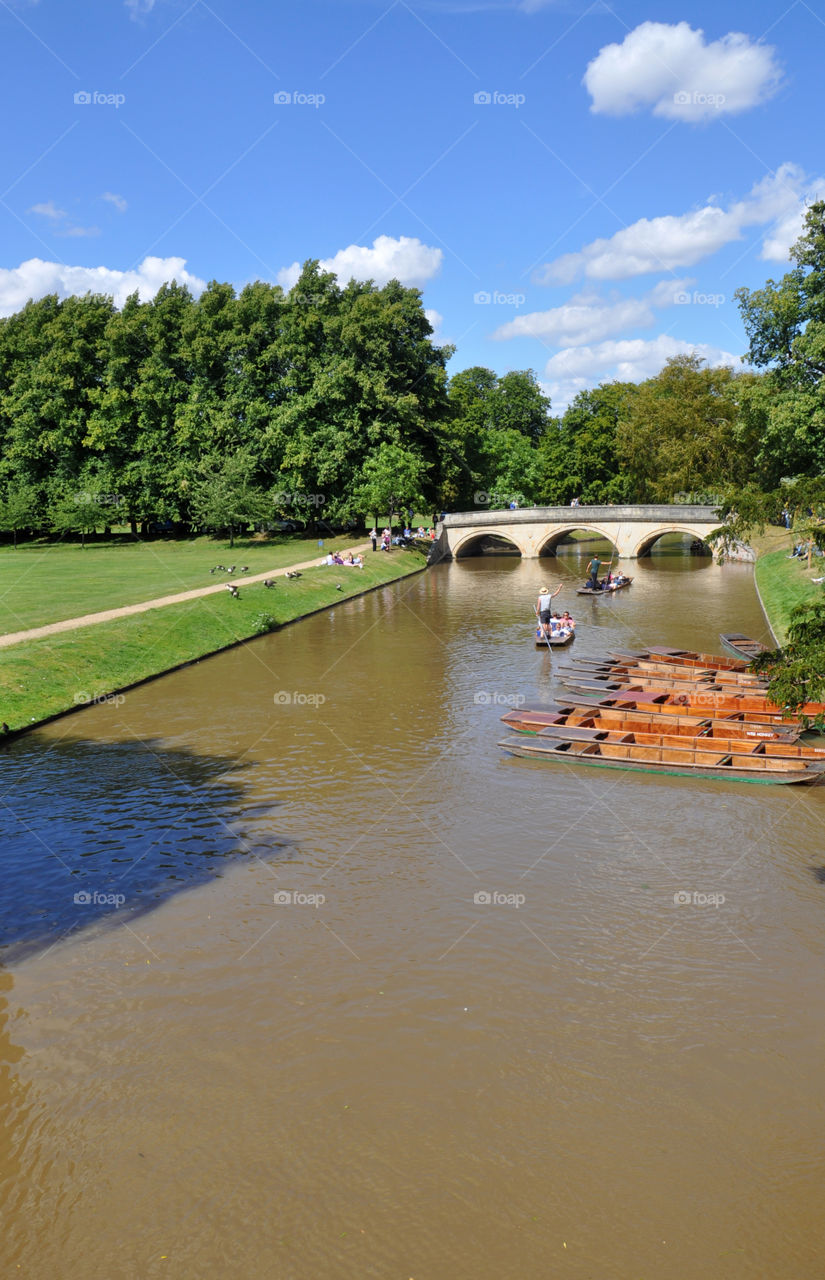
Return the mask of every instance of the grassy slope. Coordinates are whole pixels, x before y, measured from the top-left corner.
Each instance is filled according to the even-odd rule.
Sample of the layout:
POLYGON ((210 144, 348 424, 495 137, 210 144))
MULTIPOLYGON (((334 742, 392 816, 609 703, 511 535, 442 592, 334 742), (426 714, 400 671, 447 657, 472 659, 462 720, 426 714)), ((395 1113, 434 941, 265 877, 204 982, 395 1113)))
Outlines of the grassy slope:
POLYGON ((369 554, 364 570, 319 567, 305 572, 295 583, 280 577, 274 590, 258 584, 241 589, 241 599, 234 600, 227 594, 168 607, 0 650, 0 717, 14 730, 106 694, 270 629, 270 620, 279 625, 425 567, 425 557, 421 553, 395 550, 391 555, 369 554), (344 591, 335 590, 339 581, 344 591))
MULTIPOLYGON (((26 545, 15 551, 7 547, 0 550, 0 634, 16 631, 211 585, 229 579, 226 574, 209 574, 214 565, 248 565, 250 573, 263 572, 314 558, 321 554, 317 539, 285 537, 268 541, 244 541, 230 550, 227 542, 202 537, 188 541, 155 541, 89 544, 85 549, 65 543, 26 545)), ((366 539, 350 536, 325 540, 323 551, 349 548, 366 539)))
POLYGON ((806 561, 788 559, 792 544, 790 536, 785 530, 769 529, 761 536, 755 536, 750 540, 758 553, 755 576, 764 609, 777 640, 781 645, 786 640, 790 613, 795 606, 805 601, 821 598, 823 587, 810 581, 812 577, 818 577, 825 573, 825 563, 822 558, 814 556, 810 571, 806 561))

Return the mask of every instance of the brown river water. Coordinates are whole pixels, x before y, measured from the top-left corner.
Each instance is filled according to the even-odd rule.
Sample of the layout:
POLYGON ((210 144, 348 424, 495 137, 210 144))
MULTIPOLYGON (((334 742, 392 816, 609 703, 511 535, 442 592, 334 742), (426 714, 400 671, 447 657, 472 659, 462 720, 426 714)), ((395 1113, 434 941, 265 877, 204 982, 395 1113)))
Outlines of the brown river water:
POLYGON ((717 650, 719 630, 767 636, 749 569, 664 553, 634 567, 634 587, 608 600, 576 599, 578 552, 553 562, 485 557, 442 566, 44 727, 3 753, 8 946, 0 976, 0 1154, 3 1278, 102 1280, 219 1277, 356 1280, 691 1280, 769 1277, 820 1280, 825 1272, 823 1233, 823 955, 825 791, 625 774, 513 759, 497 748, 507 707, 551 701, 570 650, 534 651, 531 606, 543 580, 567 586, 558 601, 579 615, 578 656, 655 642, 717 650))

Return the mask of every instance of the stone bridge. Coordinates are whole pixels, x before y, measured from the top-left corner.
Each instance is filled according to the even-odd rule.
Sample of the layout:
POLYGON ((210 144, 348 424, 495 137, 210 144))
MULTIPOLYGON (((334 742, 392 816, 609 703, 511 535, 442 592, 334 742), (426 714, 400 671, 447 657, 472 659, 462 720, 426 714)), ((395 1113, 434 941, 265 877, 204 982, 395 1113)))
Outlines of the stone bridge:
POLYGON ((647 555, 656 541, 665 534, 681 533, 703 541, 721 522, 714 507, 701 505, 580 506, 540 507, 511 510, 477 511, 446 514, 439 527, 439 535, 432 560, 459 557, 479 551, 483 540, 492 536, 510 543, 525 558, 554 555, 559 542, 573 531, 583 531, 604 537, 613 544, 620 558, 631 559, 647 555))

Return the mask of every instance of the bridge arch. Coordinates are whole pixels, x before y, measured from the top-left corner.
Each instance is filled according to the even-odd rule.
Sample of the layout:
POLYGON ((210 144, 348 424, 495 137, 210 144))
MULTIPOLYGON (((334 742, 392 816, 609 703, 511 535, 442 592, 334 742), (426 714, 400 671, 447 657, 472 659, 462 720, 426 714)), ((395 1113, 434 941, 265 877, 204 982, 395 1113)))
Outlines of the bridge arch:
POLYGON ((560 526, 555 529, 550 530, 538 545, 537 556, 556 556, 558 547, 564 538, 574 532, 584 532, 595 536, 608 542, 617 552, 618 546, 615 534, 610 533, 594 524, 592 525, 583 523, 581 524, 560 526))
POLYGON ((480 553, 482 544, 493 539, 497 542, 509 544, 522 558, 526 558, 530 552, 516 538, 509 533, 501 533, 493 529, 475 529, 470 532, 454 545, 452 551, 453 557, 457 559, 480 553))
POLYGON ((650 555, 652 548, 659 539, 668 534, 678 533, 697 541, 701 541, 706 548, 708 555, 712 554, 711 550, 704 541, 702 533, 688 527, 676 527, 672 524, 662 526, 658 529, 648 530, 639 540, 631 554, 634 558, 646 557, 650 555))

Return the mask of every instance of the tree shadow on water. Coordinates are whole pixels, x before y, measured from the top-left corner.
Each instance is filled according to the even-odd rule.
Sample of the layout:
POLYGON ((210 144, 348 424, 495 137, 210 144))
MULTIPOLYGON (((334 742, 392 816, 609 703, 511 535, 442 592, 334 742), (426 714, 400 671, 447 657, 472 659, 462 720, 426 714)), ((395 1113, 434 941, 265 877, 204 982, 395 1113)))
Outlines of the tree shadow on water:
POLYGON ((202 885, 221 873, 229 859, 253 855, 269 860, 288 854, 287 842, 279 840, 268 817, 275 804, 244 808, 243 763, 229 757, 199 755, 152 740, 108 743, 80 738, 46 740, 33 733, 7 745, 0 761, 0 960, 5 965, 47 949, 90 928, 132 922, 173 894, 202 885))

